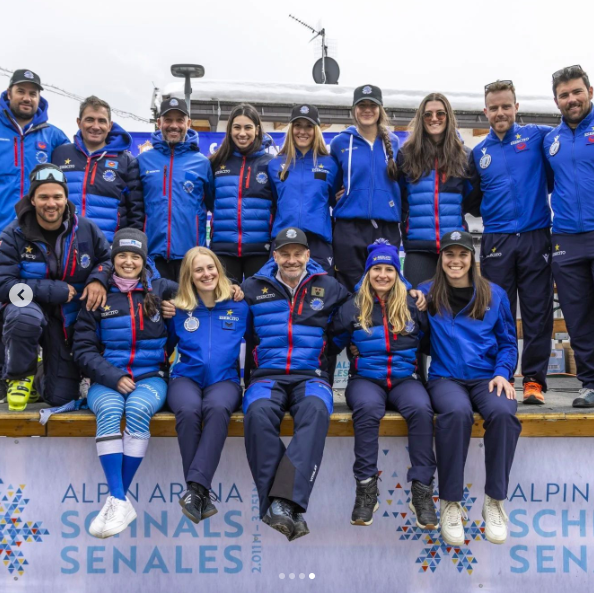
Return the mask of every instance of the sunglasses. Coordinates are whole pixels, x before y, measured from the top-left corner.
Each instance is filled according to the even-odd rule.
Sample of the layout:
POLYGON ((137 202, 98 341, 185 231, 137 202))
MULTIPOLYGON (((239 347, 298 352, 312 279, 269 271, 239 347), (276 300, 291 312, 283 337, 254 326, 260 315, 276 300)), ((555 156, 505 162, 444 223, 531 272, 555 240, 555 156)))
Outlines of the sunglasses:
POLYGON ((484 89, 486 93, 490 91, 494 85, 501 85, 503 84, 512 87, 514 86, 512 80, 507 79, 505 80, 498 80, 485 85, 484 89))
POLYGON ((447 115, 446 111, 440 110, 435 112, 428 111, 423 113, 423 119, 428 122, 429 122, 433 119, 434 115, 438 120, 442 121, 446 119, 447 115))
POLYGON ((556 71, 552 75, 553 81, 565 74, 572 76, 574 75, 579 76, 585 74, 581 66, 576 64, 576 65, 569 66, 556 71))
POLYGON ((66 183, 66 179, 64 174, 61 170, 51 167, 48 167, 41 169, 31 175, 31 181, 43 181, 52 180, 59 183, 66 183))

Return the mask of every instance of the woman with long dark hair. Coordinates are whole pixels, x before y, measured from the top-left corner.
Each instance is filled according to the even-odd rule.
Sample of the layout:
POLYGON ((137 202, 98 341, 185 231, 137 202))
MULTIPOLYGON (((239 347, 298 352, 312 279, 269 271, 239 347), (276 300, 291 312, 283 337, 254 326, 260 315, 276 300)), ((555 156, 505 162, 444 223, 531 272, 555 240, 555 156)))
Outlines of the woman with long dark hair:
POLYGON ((401 173, 403 224, 403 241, 406 254, 404 265, 404 275, 415 289, 420 282, 428 280, 434 275, 440 250, 440 236, 451 231, 467 229, 464 214, 463 199, 470 194, 471 189, 467 176, 467 162, 470 151, 465 147, 458 133, 455 114, 447 98, 442 93, 431 93, 423 99, 410 125, 410 136, 403 145, 400 154, 402 158, 399 162, 401 173))
POLYGON ((474 263, 474 248, 471 235, 463 231, 454 231, 441 236, 441 248, 434 280, 419 287, 428 294, 431 356, 428 389, 433 407, 438 415, 436 425, 436 448, 439 483, 441 533, 444 542, 455 546, 464 544, 463 508, 464 470, 474 420, 473 410, 478 411, 484 419, 486 480, 482 514, 486 524, 485 535, 488 541, 499 544, 506 542, 508 518, 504 509, 512 463, 521 426, 516 416, 517 404, 514 388, 510 382, 517 364, 517 347, 515 321, 512 317, 508 298, 504 290, 481 277, 474 263))
POLYGON ((233 109, 228 120, 226 135, 220 147, 210 158, 214 181, 214 208, 212 213, 210 249, 219 256, 228 276, 240 284, 244 278, 250 277, 262 267, 270 257, 272 214, 272 194, 268 171, 268 163, 275 156, 266 152, 272 142, 271 138, 263 133, 261 118, 256 109, 248 104, 240 104, 233 109))

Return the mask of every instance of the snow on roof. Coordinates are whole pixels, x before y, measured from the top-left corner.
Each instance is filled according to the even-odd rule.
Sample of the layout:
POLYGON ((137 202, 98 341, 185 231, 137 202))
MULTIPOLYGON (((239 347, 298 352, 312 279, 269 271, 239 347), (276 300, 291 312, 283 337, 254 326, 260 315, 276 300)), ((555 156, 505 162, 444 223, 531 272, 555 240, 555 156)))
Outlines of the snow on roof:
MULTIPOLYGON (((349 86, 307 84, 248 82, 200 79, 192 81, 192 100, 199 101, 245 102, 263 104, 278 104, 293 105, 299 103, 309 103, 317 106, 345 108, 351 106, 354 88, 349 86)), ((430 91, 395 89, 382 89, 385 108, 416 109, 422 100, 430 91)), ((458 111, 482 111, 484 107, 484 97, 483 93, 453 91, 444 93, 451 102, 454 109, 458 111)), ((552 97, 548 96, 523 95, 518 97, 522 113, 559 114, 552 97)), ((183 82, 175 82, 167 85, 155 93, 155 107, 159 107, 162 95, 172 95, 183 98, 183 82)))

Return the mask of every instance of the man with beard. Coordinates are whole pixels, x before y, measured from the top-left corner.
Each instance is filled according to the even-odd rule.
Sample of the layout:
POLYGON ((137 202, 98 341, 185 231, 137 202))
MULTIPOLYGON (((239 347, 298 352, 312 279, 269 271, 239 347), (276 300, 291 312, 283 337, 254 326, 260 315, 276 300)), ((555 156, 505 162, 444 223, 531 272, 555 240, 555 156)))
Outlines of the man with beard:
POLYGON ((519 106, 512 80, 499 80, 485 86, 485 114, 491 127, 489 134, 471 152, 469 163, 473 191, 469 199, 468 211, 475 216, 482 216, 484 228, 481 244, 481 271, 483 276, 506 290, 515 320, 519 293, 524 343, 521 362, 523 378, 524 404, 543 405, 553 326, 553 282, 551 268, 551 214, 548 202, 548 186, 546 162, 542 152, 543 140, 552 128, 531 124, 520 126, 515 121, 519 106))
POLYGON ((594 408, 594 187, 594 110, 592 105, 593 89, 586 73, 578 64, 554 72, 552 79, 554 99, 562 115, 562 123, 548 134, 544 143, 544 154, 554 172, 554 186, 551 198, 551 205, 554 213, 552 235, 553 250, 552 259, 552 268, 557 287, 561 307, 565 318, 575 356, 577 375, 583 386, 572 406, 579 408, 594 408))
POLYGON ((153 259, 161 276, 177 282, 183 256, 193 246, 206 246, 206 228, 207 208, 212 210, 212 189, 213 178, 209 160, 199 152, 197 132, 190 128, 191 122, 186 104, 183 99, 171 98, 163 101, 157 123, 159 130, 152 134, 151 142, 154 149, 139 154, 138 159, 146 216, 146 233, 148 237, 149 256, 153 259))

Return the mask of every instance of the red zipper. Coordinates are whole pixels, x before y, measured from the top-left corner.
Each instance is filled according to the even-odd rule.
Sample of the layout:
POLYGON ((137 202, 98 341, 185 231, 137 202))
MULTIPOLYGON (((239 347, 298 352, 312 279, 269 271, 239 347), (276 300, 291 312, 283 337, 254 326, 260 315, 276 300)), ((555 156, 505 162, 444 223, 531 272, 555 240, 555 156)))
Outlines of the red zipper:
POLYGON ((304 288, 301 295, 301 300, 298 311, 298 315, 301 315, 302 313, 304 301, 306 294, 307 288, 304 288))
POLYGON ((289 345, 287 357, 286 370, 286 374, 290 374, 290 368, 293 346, 293 321, 294 301, 292 300, 290 304, 290 311, 288 329, 288 337, 289 345))
POLYGON ((144 324, 143 307, 142 303, 139 302, 138 305, 138 310, 139 310, 138 314, 139 316, 140 330, 144 331, 144 324))
POLYGON ((252 166, 248 167, 248 172, 246 182, 246 189, 250 188, 249 187, 251 171, 251 167, 252 166))
POLYGON ((18 143, 16 135, 14 138, 14 166, 17 167, 18 167, 18 143))
POLYGON ((437 251, 439 254, 440 248, 440 238, 439 215, 439 180, 438 161, 439 160, 435 159, 435 170, 434 201, 435 217, 435 221, 436 243, 437 251))
POLYGON ((163 172, 163 196, 166 196, 167 194, 166 188, 167 172, 167 166, 165 166, 163 172))
POLYGON ((325 350, 326 344, 327 343, 325 339, 323 342, 322 350, 321 348, 320 354, 318 358, 318 362, 320 369, 322 365, 322 356, 325 350))
POLYGON ((93 167, 93 170, 91 178, 91 185, 94 185, 95 178, 98 162, 96 161, 93 167))
POLYGON ((87 179, 91 162, 92 162, 90 157, 87 157, 87 163, 85 168, 85 172, 83 180, 82 191, 81 216, 85 216, 86 212, 86 191, 87 179))
POLYGON ((71 240, 71 242, 69 248, 67 257, 64 266, 64 270, 62 280, 63 281, 65 280, 68 268, 68 263, 70 259, 74 238, 72 235, 71 240))
POLYGON ((132 365, 135 357, 136 337, 136 322, 134 312, 134 305, 131 292, 128 292, 128 296, 130 311, 131 320, 132 336, 132 341, 130 357, 128 362, 127 369, 132 379, 134 379, 132 369, 132 365))
POLYGON ((245 167, 246 157, 243 157, 242 164, 240 171, 239 180, 238 203, 238 257, 242 257, 242 236, 241 219, 242 199, 243 177, 245 167))
POLYGON ((75 248, 74 253, 74 255, 71 268, 70 275, 71 276, 73 276, 75 271, 77 260, 77 251, 75 248))
POLYGON ((258 365, 257 346, 253 348, 252 352, 254 360, 255 365, 256 369, 259 365, 258 365))
POLYGON ((20 146, 21 150, 20 151, 21 173, 21 179, 20 198, 22 199, 24 193, 25 171, 25 167, 24 144, 24 139, 21 135, 20 142, 20 146))
POLYGON ((168 225, 167 248, 167 259, 169 260, 170 256, 171 238, 171 229, 172 207, 172 181, 174 152, 172 150, 170 159, 169 176, 169 184, 168 193, 169 191, 168 200, 168 225))
POLYGON ((385 311, 385 306, 383 300, 379 299, 382 311, 383 323, 384 327, 386 348, 388 356, 387 371, 387 384, 389 389, 393 388, 392 387, 391 375, 392 365, 392 357, 390 347, 390 339, 389 334, 388 323, 385 311))

